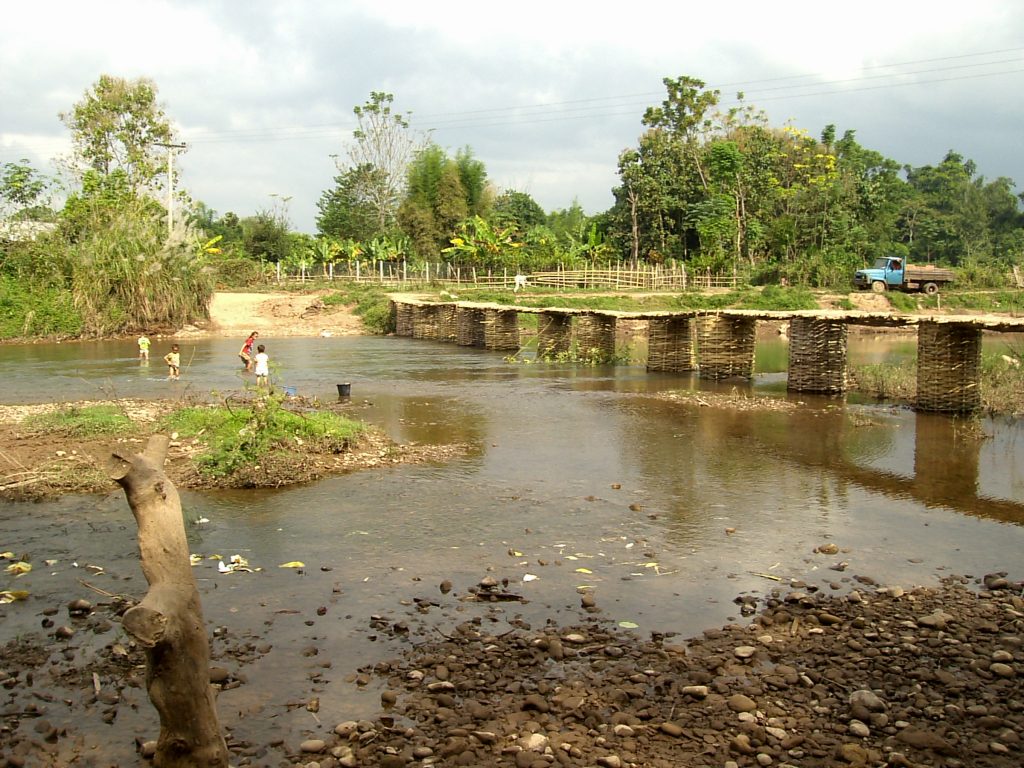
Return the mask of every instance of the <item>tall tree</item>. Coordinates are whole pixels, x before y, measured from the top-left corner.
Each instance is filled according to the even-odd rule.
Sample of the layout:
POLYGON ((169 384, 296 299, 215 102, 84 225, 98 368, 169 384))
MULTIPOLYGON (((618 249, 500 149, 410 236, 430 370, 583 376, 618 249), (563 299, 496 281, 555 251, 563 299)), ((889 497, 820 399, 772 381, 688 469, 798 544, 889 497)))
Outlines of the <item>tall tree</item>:
POLYGON ((353 140, 347 148, 350 169, 356 172, 361 195, 375 212, 377 234, 384 234, 393 226, 405 186, 407 169, 421 143, 411 132, 408 116, 392 112, 393 94, 373 91, 365 104, 354 108, 358 126, 353 132, 353 140))
POLYGON ((130 80, 103 74, 71 111, 59 116, 71 131, 75 154, 82 165, 105 176, 117 171, 123 172, 130 188, 137 193, 144 189, 159 187, 159 178, 166 168, 166 151, 162 144, 174 143, 175 135, 167 116, 157 101, 157 87, 151 80, 143 78, 130 80))

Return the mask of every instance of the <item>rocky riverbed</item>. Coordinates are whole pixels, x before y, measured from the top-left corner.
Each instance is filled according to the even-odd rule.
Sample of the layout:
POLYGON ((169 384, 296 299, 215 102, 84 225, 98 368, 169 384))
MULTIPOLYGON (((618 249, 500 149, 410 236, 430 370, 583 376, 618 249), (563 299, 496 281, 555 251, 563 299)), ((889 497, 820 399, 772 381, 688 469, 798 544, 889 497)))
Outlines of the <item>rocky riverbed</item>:
MULTIPOLYGON (((403 600, 405 616, 368 616, 367 624, 405 650, 349 673, 345 684, 381 690, 379 714, 371 719, 324 724, 323 733, 261 742, 227 737, 233 765, 332 767, 342 766, 581 766, 674 768, 680 766, 923 766, 1008 768, 1024 761, 1024 646, 1022 583, 994 573, 982 579, 948 578, 937 587, 881 587, 865 576, 851 578, 852 590, 830 592, 796 582, 762 597, 738 596, 738 612, 747 618, 688 639, 653 632, 644 637, 602 618, 599 595, 587 590, 580 595, 580 621, 532 626, 505 610, 520 598, 507 584, 490 576, 461 590, 447 582, 403 600)), ((0 757, 7 766, 112 765, 100 755, 76 753, 77 728, 57 714, 78 707, 95 710, 112 723, 120 707, 145 705, 140 651, 118 633, 88 661, 68 652, 66 641, 77 632, 107 632, 130 602, 114 597, 93 604, 81 601, 45 611, 40 636, 15 639, 5 646, 0 673, 0 757), (99 679, 118 681, 100 689, 99 679)), ((259 638, 234 637, 230 626, 216 631, 211 681, 219 690, 246 685, 245 666, 270 648, 259 638)), ((311 696, 303 705, 318 721, 319 699, 311 696)), ((139 754, 152 754, 153 743, 139 740, 139 754)))

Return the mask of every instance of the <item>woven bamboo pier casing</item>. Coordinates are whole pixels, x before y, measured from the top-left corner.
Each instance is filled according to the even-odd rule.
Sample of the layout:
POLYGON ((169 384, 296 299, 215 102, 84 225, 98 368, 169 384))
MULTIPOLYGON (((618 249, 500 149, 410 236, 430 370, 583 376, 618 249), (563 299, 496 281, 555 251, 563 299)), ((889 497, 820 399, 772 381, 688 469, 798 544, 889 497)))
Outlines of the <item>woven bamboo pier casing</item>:
POLYGON ((537 359, 553 358, 569 352, 571 348, 572 328, 572 316, 566 313, 552 312, 544 312, 537 315, 537 359))
POLYGON ((789 338, 790 336, 787 389, 791 391, 833 394, 845 393, 848 385, 847 356, 848 326, 842 321, 805 317, 795 317, 790 320, 789 338))
POLYGON ((423 305, 417 305, 413 307, 413 338, 426 339, 436 339, 437 335, 438 305, 425 304, 423 305))
POLYGON ((482 310, 484 315, 483 324, 485 341, 484 345, 488 350, 513 351, 520 349, 520 334, 518 322, 518 314, 517 310, 493 309, 482 310))
POLYGON ((413 306, 403 302, 391 302, 395 318, 395 330, 396 336, 413 336, 413 306))
POLYGON ((659 317, 650 319, 648 325, 648 350, 647 371, 661 371, 680 372, 693 371, 695 367, 692 317, 659 317))
POLYGON ((476 310, 470 308, 458 306, 456 310, 456 344, 463 346, 473 346, 475 337, 476 314, 476 310))
POLYGON ((585 313, 576 316, 575 333, 576 343, 579 355, 585 358, 591 358, 601 361, 613 360, 615 353, 615 340, 616 320, 614 316, 585 313))
POLYGON ((455 304, 451 303, 439 305, 438 310, 437 326, 438 340, 446 342, 454 342, 457 337, 457 309, 455 304))
POLYGON ((917 409, 924 411, 953 412, 963 413, 977 410, 981 404, 979 383, 980 377, 982 332, 980 328, 964 324, 923 322, 918 327, 917 409))
POLYGON ((749 379, 753 377, 756 318, 717 315, 701 317, 697 326, 697 354, 699 377, 707 379, 721 379, 737 377, 749 379))
POLYGON ((473 316, 472 328, 473 346, 482 348, 486 348, 486 314, 484 309, 472 309, 473 316))

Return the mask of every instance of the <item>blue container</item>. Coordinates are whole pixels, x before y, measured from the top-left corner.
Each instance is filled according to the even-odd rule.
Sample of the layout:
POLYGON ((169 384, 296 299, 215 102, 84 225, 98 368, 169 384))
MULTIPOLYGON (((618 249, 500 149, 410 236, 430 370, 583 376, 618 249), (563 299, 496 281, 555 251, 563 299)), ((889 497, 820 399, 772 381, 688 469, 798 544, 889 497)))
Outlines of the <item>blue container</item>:
POLYGON ((289 397, 293 397, 297 395, 297 387, 289 386, 283 386, 282 389, 285 395, 289 397))

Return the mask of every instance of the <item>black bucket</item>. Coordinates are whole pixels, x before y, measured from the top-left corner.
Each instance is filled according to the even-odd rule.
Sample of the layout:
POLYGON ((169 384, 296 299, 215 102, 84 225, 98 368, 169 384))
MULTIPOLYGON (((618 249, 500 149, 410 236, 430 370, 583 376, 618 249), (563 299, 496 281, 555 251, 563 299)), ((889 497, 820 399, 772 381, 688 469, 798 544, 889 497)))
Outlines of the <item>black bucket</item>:
POLYGON ((338 396, 341 398, 345 398, 350 397, 351 393, 351 383, 341 383, 337 385, 338 396))

